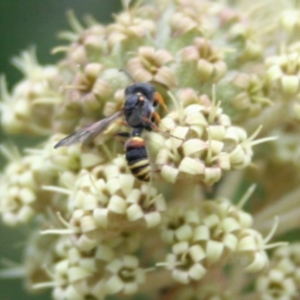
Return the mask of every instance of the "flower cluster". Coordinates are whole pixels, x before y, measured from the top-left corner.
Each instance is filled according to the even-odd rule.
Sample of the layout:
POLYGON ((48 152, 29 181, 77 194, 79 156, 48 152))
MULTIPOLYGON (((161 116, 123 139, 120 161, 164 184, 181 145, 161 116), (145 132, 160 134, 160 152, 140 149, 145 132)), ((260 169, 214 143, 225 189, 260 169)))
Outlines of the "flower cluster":
POLYGON ((292 0, 273 3, 264 0, 258 6, 252 1, 230 1, 231 7, 220 1, 196 0, 147 0, 147 4, 124 2, 124 11, 115 15, 112 24, 102 25, 89 16, 84 26, 72 12, 68 14, 71 30, 59 33, 67 44, 54 48, 53 53, 62 52, 62 57, 53 66, 43 66, 38 63, 33 50, 23 52, 13 63, 23 72, 23 79, 9 91, 3 76, 0 83, 0 113, 2 129, 9 135, 22 134, 45 138, 44 142, 18 152, 14 146, 0 145, 1 152, 9 161, 0 173, 0 218, 5 226, 29 225, 35 229, 24 245, 24 259, 18 272, 0 269, 0 277, 6 274, 23 274, 29 289, 51 288, 54 300, 75 300, 133 297, 137 294, 153 299, 241 300, 297 299, 299 291, 298 243, 288 246, 283 242, 270 242, 279 235, 285 239, 289 229, 299 229, 300 197, 299 155, 300 85, 299 7, 292 0), (139 90, 132 95, 139 100, 131 119, 125 111, 130 105, 127 86, 153 86, 154 97, 139 90), (136 121, 141 127, 141 137, 131 132, 136 121), (257 184, 257 189, 244 190, 253 182, 257 184), (149 182, 141 180, 141 172, 146 174, 149 182), (149 119, 144 116, 147 109, 152 113, 149 119), (283 246, 269 254, 267 249, 283 246), (249 272, 261 273, 255 277, 249 276, 249 272), (242 209, 251 194, 251 201, 242 209))
POLYGON ((242 118, 248 115, 253 116, 259 115, 264 108, 272 103, 270 99, 266 95, 265 86, 265 82, 255 74, 245 74, 239 73, 233 80, 233 84, 240 92, 233 98, 231 103, 235 109, 240 111, 242 113, 237 117, 242 118))
POLYGON ((251 228, 253 221, 251 215, 244 212, 238 207, 233 206, 227 199, 216 199, 218 200, 204 202, 196 208, 186 210, 176 208, 175 212, 170 212, 162 231, 162 235, 165 242, 171 246, 172 252, 167 255, 165 266, 172 271, 172 275, 175 280, 181 283, 187 284, 194 280, 199 281, 205 276, 209 269, 216 265, 223 265, 232 258, 239 259, 244 263, 247 271, 256 272, 264 268, 268 264, 268 260, 265 250, 265 241, 259 233, 251 228))
POLYGON ((68 210, 72 212, 69 222, 73 229, 74 233, 91 234, 103 227, 110 232, 110 236, 115 231, 114 235, 118 235, 121 232, 133 226, 140 227, 153 227, 159 224, 161 220, 161 212, 165 210, 165 204, 163 196, 154 188, 144 183, 141 183, 129 173, 124 158, 118 157, 109 164, 95 167, 89 171, 83 170, 78 176, 74 184, 73 189, 69 196, 68 203, 68 210))
POLYGON ((248 137, 246 132, 243 128, 232 125, 229 116, 224 113, 220 107, 220 103, 215 103, 206 95, 197 96, 192 90, 187 89, 180 92, 178 102, 184 106, 165 116, 162 120, 160 126, 163 132, 170 133, 170 137, 162 138, 158 138, 154 137, 149 139, 149 146, 155 154, 156 158, 155 163, 161 168, 161 176, 168 182, 174 183, 178 180, 198 181, 210 185, 219 181, 225 171, 240 169, 247 167, 251 161, 253 153, 252 146, 254 136, 248 137))
MULTIPOLYGON (((299 92, 300 82, 300 75, 299 71, 300 61, 298 55, 298 51, 290 51, 276 56, 270 57, 266 60, 267 70, 267 77, 270 83, 275 85, 284 93, 288 95, 294 95, 299 92)), ((286 99, 290 99, 287 96, 286 99)))
POLYGON ((13 60, 14 64, 24 74, 24 79, 15 86, 11 95, 8 91, 6 82, 4 77, 1 77, 1 95, 2 103, 0 104, 1 118, 1 124, 7 132, 13 134, 24 133, 38 135, 46 135, 51 133, 51 111, 55 102, 59 100, 60 96, 57 90, 61 84, 58 66, 42 66, 38 64, 35 54, 35 52, 32 48, 29 52, 23 52, 20 57, 13 60))
POLYGON ((212 47, 209 41, 202 38, 195 38, 193 46, 188 46, 182 50, 182 60, 183 64, 189 64, 192 66, 196 66, 196 72, 198 77, 201 82, 208 82, 206 81, 214 82, 218 81, 226 74, 227 68, 225 63, 222 58, 221 54, 212 47))
POLYGON ((68 237, 63 236, 55 239, 43 236, 38 238, 35 236, 31 242, 34 246, 26 253, 28 261, 32 262, 27 271, 31 282, 36 288, 53 287, 53 299, 84 299, 87 297, 94 297, 97 299, 103 299, 106 295, 120 293, 125 295, 135 293, 139 285, 143 283, 145 279, 145 270, 139 268, 139 263, 136 257, 131 255, 127 255, 117 258, 109 245, 101 244, 92 251, 86 250, 79 250, 68 237), (52 251, 45 256, 41 245, 52 243, 52 251), (48 263, 48 274, 43 274, 37 262, 42 263, 48 263), (47 281, 41 282, 42 279, 50 276, 47 281), (32 257, 32 250, 34 250, 36 256, 32 257), (109 262, 104 268, 105 262, 109 262), (36 277, 39 273, 38 282, 36 277))
POLYGON ((61 187, 71 186, 76 175, 81 168, 91 167, 104 161, 105 159, 104 155, 96 151, 92 152, 82 153, 79 145, 75 145, 69 148, 64 148, 57 150, 53 149, 54 144, 61 138, 61 135, 55 135, 47 142, 46 142, 43 149, 28 149, 26 156, 22 157, 13 149, 3 146, 2 151, 11 161, 2 174, 1 186, 2 194, 2 199, 0 203, 0 208, 4 223, 11 225, 16 225, 29 222, 36 214, 42 212, 47 204, 59 208, 60 205, 56 204, 57 196, 43 187, 50 185, 57 185, 61 187), (41 204, 39 199, 43 199, 43 204, 41 204))
POLYGON ((300 266, 300 260, 299 253, 300 247, 299 243, 295 243, 286 247, 278 248, 274 253, 272 257, 271 265, 266 272, 257 279, 256 285, 256 289, 259 295, 259 299, 266 300, 276 299, 280 298, 289 299, 297 299, 299 295, 300 287, 300 280, 299 276, 300 266))

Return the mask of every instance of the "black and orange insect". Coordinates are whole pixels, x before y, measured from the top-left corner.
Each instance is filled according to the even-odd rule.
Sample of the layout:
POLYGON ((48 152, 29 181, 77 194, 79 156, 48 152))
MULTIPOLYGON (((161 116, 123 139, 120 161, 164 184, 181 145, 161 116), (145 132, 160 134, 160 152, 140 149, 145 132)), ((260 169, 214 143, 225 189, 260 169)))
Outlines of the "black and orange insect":
POLYGON ((142 181, 150 181, 150 177, 151 171, 150 162, 147 151, 146 146, 145 140, 139 135, 132 135, 135 133, 123 132, 118 132, 118 136, 129 138, 125 144, 125 157, 129 168, 132 174, 138 179, 142 181))
POLYGON ((143 138, 139 136, 133 136, 126 142, 125 147, 125 155, 127 162, 129 168, 132 174, 138 179, 142 181, 150 181, 150 177, 151 171, 150 163, 147 152, 145 142, 143 138))
POLYGON ((130 138, 125 145, 126 160, 133 175, 141 181, 150 181, 150 165, 144 139, 141 136, 144 129, 148 131, 159 131, 156 125, 160 120, 160 116, 154 109, 160 104, 166 109, 166 107, 162 97, 150 83, 135 83, 125 88, 125 101, 123 107, 118 111, 112 115, 79 130, 74 132, 57 143, 53 148, 58 148, 63 146, 67 146, 78 143, 87 144, 108 127, 112 122, 121 117, 124 116, 126 124, 132 129, 131 133, 120 133, 116 135, 130 138))

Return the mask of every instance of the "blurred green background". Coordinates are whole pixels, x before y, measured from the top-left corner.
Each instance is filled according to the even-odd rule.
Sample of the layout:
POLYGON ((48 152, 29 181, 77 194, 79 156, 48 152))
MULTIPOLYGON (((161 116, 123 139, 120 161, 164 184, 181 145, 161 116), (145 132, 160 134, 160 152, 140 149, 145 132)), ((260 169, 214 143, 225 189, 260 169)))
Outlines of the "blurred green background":
MULTIPOLYGON (((10 62, 12 57, 18 55, 22 50, 27 49, 32 45, 36 46, 38 61, 42 64, 55 63, 59 57, 50 54, 51 49, 63 43, 57 39, 57 33, 61 30, 70 29, 66 19, 66 12, 72 9, 80 19, 88 14, 92 15, 99 21, 106 24, 112 21, 112 14, 121 10, 121 0, 0 0, 0 75, 5 74, 10 88, 21 78, 21 73, 12 66, 10 62)), ((17 262, 21 261, 22 253, 22 246, 25 242, 28 229, 24 228, 8 228, 0 224, 0 270, 5 266, 1 263, 6 259, 17 262)), ((35 295, 30 295, 24 291, 22 280, 18 280, 0 279, 0 300, 21 300, 33 299, 37 300, 41 299, 45 300, 50 299, 49 293, 39 293, 35 295)), ((29 141, 27 137, 18 136, 14 139, 20 146, 29 141)), ((0 130, 0 143, 8 141, 8 137, 0 130)), ((1 170, 5 165, 5 161, 1 156, 0 161, 1 170)))

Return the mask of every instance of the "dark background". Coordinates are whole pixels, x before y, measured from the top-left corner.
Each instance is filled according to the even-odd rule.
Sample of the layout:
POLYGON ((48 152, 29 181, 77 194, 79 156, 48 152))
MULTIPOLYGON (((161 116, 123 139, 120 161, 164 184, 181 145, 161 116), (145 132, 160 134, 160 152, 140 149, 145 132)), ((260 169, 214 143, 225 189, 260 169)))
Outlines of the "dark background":
MULTIPOLYGON (((57 40, 57 33, 62 30, 70 29, 66 17, 66 12, 71 9, 75 12, 79 19, 88 14, 93 15, 99 22, 107 24, 113 20, 112 14, 120 11, 121 7, 120 0, 0 0, 0 75, 5 74, 10 88, 18 81, 22 78, 21 73, 11 65, 10 61, 13 56, 19 55, 22 50, 27 49, 34 44, 36 48, 38 61, 42 64, 56 63, 58 56, 50 54, 51 50, 56 46, 66 42, 57 40)), ((26 236, 29 230, 28 228, 7 228, 0 223, 0 270, 6 268, 2 261, 7 260, 20 263, 22 255, 22 247, 26 240, 26 236)), ((22 284, 22 280, 0 279, 0 300, 25 300, 32 299, 37 300, 41 299, 46 300, 50 299, 50 293, 39 293, 35 295, 30 295, 24 291, 22 284)), ((9 139, 0 129, 0 144, 9 139)), ((21 146, 26 137, 19 136, 14 138, 21 146)), ((0 156, 0 168, 2 171, 5 164, 4 159, 0 156)))

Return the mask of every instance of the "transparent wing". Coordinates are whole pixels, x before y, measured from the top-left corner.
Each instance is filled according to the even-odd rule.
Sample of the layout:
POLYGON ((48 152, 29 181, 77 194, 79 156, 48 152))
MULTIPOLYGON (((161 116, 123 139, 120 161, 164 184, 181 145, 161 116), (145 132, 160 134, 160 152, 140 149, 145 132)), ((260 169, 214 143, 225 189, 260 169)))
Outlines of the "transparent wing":
POLYGON ((123 114, 123 110, 120 110, 112 115, 88 126, 78 130, 59 141, 54 147, 54 148, 58 148, 63 146, 67 146, 79 143, 81 143, 85 144, 92 140, 106 128, 106 127, 123 114))

